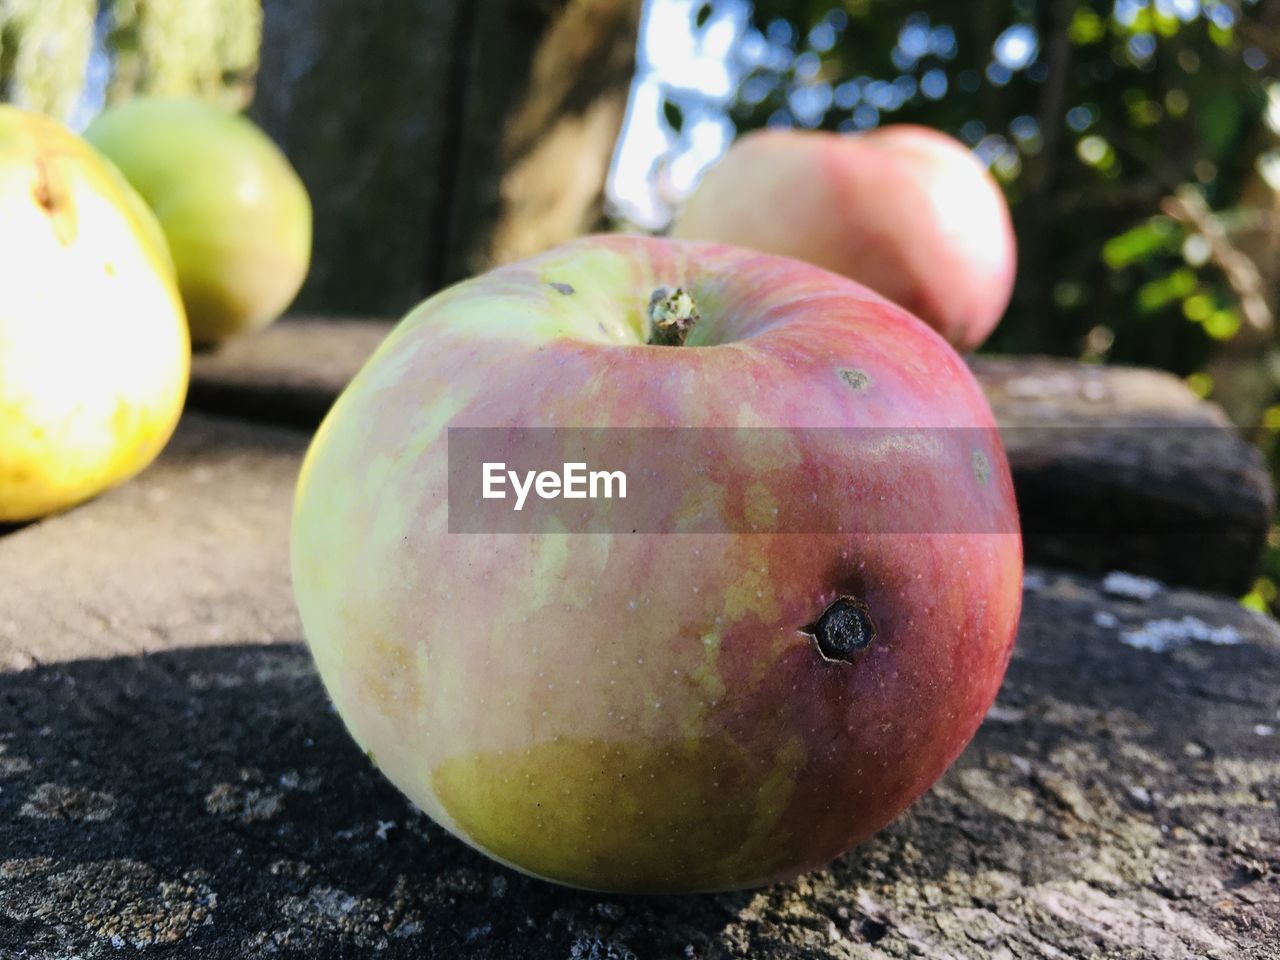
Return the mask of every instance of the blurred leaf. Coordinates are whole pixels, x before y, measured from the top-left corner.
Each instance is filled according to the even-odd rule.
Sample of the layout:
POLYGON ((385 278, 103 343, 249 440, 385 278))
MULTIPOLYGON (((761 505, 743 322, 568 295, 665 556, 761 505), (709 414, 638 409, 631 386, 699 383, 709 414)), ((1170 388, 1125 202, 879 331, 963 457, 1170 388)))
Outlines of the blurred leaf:
POLYGON ((1226 49, 1234 44, 1234 31, 1231 27, 1226 28, 1220 27, 1216 24, 1211 24, 1209 30, 1209 35, 1213 43, 1218 46, 1226 49))
MULTIPOLYGON (((1270 610, 1266 599, 1262 592, 1258 590, 1255 585, 1255 589, 1241 598, 1240 603, 1245 608, 1261 614, 1267 614, 1270 610)), ((1274 597, 1274 584, 1271 591, 1274 597)))
POLYGON ((1205 153, 1211 156, 1221 154, 1229 149, 1236 140, 1242 120, 1242 108, 1238 98, 1225 90, 1214 92, 1200 102, 1198 109, 1198 125, 1205 153))
POLYGON ((1072 43, 1082 46, 1096 43, 1104 39, 1107 33, 1106 23, 1098 14, 1086 8, 1082 7, 1076 10, 1068 30, 1068 36, 1072 43))
POLYGON ((1214 305, 1212 298, 1204 294, 1196 294, 1186 298, 1183 302, 1182 308, 1184 315, 1187 319, 1197 323, 1202 323, 1213 313, 1214 305))
POLYGON ((1118 270, 1150 257, 1158 253, 1169 250, 1178 230, 1170 219, 1163 217, 1155 217, 1143 224, 1107 241, 1102 248, 1103 259, 1111 269, 1118 270))
POLYGON ((1205 320, 1203 325, 1206 332, 1216 340, 1228 340, 1235 336, 1240 329, 1241 319, 1238 311, 1230 308, 1216 310, 1205 320))
POLYGON ((1083 287, 1079 284, 1068 281, 1061 281, 1053 287, 1053 300, 1059 308, 1067 310, 1077 307, 1084 302, 1085 294, 1083 287))
POLYGON ((1182 22, 1175 16, 1157 11, 1153 11, 1152 24, 1156 33, 1167 39, 1176 35, 1182 26, 1182 22))
POLYGON ((1146 313, 1153 313, 1175 302, 1180 301, 1189 296, 1196 290, 1197 280, 1194 272, 1186 268, 1177 270, 1163 278, 1146 283, 1139 288, 1137 296, 1137 303, 1140 310, 1146 313))
POLYGON ((694 19, 695 28, 700 30, 704 27, 711 17, 713 12, 713 3, 707 2, 701 5, 696 11, 694 19))
POLYGON ((684 114, 682 109, 675 103, 669 99, 665 99, 663 105, 663 111, 666 122, 677 135, 682 132, 684 121, 684 114))
POLYGON ((1190 375, 1186 378, 1187 387, 1194 393, 1202 398, 1206 398, 1211 394, 1213 386, 1213 379, 1210 374, 1203 372, 1197 372, 1190 375))

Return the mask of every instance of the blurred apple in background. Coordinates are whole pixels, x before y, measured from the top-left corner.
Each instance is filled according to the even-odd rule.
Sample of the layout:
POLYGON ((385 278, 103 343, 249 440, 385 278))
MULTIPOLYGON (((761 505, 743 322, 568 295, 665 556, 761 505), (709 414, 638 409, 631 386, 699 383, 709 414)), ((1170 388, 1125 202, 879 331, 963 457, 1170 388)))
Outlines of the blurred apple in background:
POLYGON ((971 350, 988 338, 1007 306, 1012 292, 1016 262, 1015 241, 1007 204, 997 184, 973 154, 959 141, 929 128, 899 124, 856 135, 770 129, 746 135, 705 176, 674 223, 673 237, 728 243, 801 259, 864 283, 924 319, 959 350, 971 350))
POLYGON ((295 298, 309 270, 312 236, 312 210, 306 188, 282 152, 250 121, 198 100, 142 98, 109 109, 91 124, 85 137, 117 165, 154 211, 171 248, 194 342, 213 343, 266 325, 279 317, 295 298))
POLYGON ((155 217, 116 169, 83 141, 52 120, 0 104, 0 376, 0 522, 23 522, 72 506, 136 474, 157 455, 173 431, 185 397, 190 362, 187 326, 164 239, 155 217))

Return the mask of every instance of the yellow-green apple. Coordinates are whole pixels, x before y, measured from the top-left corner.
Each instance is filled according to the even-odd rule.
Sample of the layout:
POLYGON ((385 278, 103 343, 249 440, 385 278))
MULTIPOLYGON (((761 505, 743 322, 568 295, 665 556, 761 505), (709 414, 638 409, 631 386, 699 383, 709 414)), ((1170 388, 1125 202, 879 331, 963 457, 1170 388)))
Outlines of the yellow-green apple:
POLYGON ((165 243, 155 218, 117 170, 82 140, 53 120, 0 104, 0 275, 4 279, 0 306, 0 522, 23 522, 72 506, 136 474, 157 455, 173 431, 186 394, 190 351, 186 322, 165 243))
POLYGON ((284 155, 268 137, 249 120, 194 98, 139 98, 109 109, 94 120, 84 136, 118 166, 156 213, 172 253, 194 341, 212 344, 277 320, 295 298, 309 270, 312 238, 312 210, 306 188, 284 155))
MULTIPOLYGON (((822 865, 886 824, 941 775, 973 734, 994 697, 1011 650, 1020 605, 1021 545, 1009 472, 987 403, 961 359, 932 329, 865 287, 798 261, 707 244, 619 236, 586 238, 463 283, 430 299, 404 319, 340 398, 315 437, 299 480, 292 534, 292 577, 306 636, 326 687, 356 741, 398 788, 456 836, 504 863, 563 884, 612 891, 696 891, 755 886, 822 865), (614 530, 584 534, 550 522, 519 532, 460 532, 468 505, 449 438, 473 430, 493 437, 494 462, 527 455, 526 430, 550 467, 580 459, 583 439, 607 433, 594 450, 616 449, 664 479, 673 506, 665 532, 635 532, 620 501, 614 530), (698 496, 685 504, 681 477, 698 496)), ((637 471, 628 495, 642 499, 649 472, 637 471)))
POLYGON ((675 220, 673 237, 728 243, 801 259, 864 283, 924 319, 959 350, 972 350, 989 336, 1009 303, 1015 275, 1016 248, 1009 212, 1003 194, 985 168, 963 144, 933 129, 910 125, 894 125, 855 135, 789 130, 766 130, 745 135, 705 175, 675 220))

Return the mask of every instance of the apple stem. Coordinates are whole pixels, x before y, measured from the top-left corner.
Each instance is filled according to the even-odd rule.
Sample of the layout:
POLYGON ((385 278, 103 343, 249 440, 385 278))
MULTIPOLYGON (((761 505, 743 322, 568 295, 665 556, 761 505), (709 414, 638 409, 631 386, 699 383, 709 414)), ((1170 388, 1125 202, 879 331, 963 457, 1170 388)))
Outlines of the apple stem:
POLYGON ((648 317, 650 325, 648 344, 662 346, 683 346, 694 326, 701 318, 694 300, 684 289, 660 287, 653 292, 648 305, 648 317))

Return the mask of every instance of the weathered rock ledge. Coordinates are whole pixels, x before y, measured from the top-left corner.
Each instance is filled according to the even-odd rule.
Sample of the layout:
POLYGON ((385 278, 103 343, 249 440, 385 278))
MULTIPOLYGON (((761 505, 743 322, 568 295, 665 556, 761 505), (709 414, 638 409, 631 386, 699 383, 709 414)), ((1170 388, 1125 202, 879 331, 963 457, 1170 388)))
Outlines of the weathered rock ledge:
POLYGON ((960 761, 903 819, 828 869, 764 891, 680 898, 622 898, 565 891, 497 867, 450 838, 409 807, 353 746, 330 708, 301 643, 286 576, 289 502, 306 437, 293 431, 192 414, 160 462, 136 481, 72 513, 0 537, 0 958, 198 957, 611 958, 789 958, 986 957, 1275 958, 1280 927, 1280 627, 1226 599, 1124 576, 1095 578, 1035 567, 1029 571, 1018 647, 998 703, 960 761))

